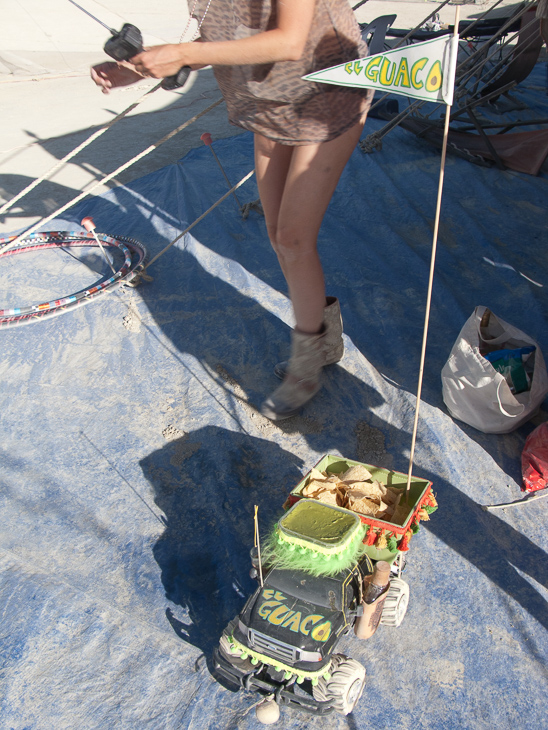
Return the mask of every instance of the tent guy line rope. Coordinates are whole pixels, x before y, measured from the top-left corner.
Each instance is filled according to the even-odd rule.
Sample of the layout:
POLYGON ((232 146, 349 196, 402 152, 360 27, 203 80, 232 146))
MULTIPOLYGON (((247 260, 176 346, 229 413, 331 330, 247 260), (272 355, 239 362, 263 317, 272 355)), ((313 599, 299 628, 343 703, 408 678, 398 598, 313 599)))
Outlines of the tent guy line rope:
POLYGON ((33 75, 28 76, 21 78, 17 78, 12 75, 4 79, 0 79, 0 85, 5 84, 13 84, 35 82, 61 79, 68 78, 82 78, 88 76, 88 73, 77 71, 69 71, 71 72, 59 73, 41 73, 37 72, 33 75))
POLYGON ((160 84, 157 85, 150 89, 123 111, 116 116, 109 122, 91 135, 79 145, 78 145, 60 160, 48 171, 33 181, 25 188, 4 204, 0 209, 0 215, 6 212, 19 200, 36 187, 42 182, 50 178, 70 160, 99 137, 116 123, 122 119, 146 99, 151 94, 159 88, 160 84))
POLYGON ((70 201, 20 234, 4 247, 0 252, 4 253, 44 225, 89 195, 95 190, 105 183, 112 179, 117 175, 131 166, 177 134, 182 131, 200 118, 225 101, 220 98, 204 110, 185 122, 156 142, 100 180, 87 190, 82 192, 70 201))
POLYGON ((231 195, 249 179, 254 174, 255 170, 253 169, 243 177, 237 184, 233 186, 204 212, 171 241, 170 243, 159 252, 145 265, 141 269, 142 273, 172 246, 185 235, 200 222, 214 209, 231 195))
POLYGON ((500 509, 509 507, 518 506, 535 501, 548 497, 548 491, 544 490, 544 492, 542 493, 537 492, 529 494, 521 499, 506 503, 497 504, 493 505, 482 505, 482 509, 485 511, 488 511, 496 509, 500 509))
POLYGON ((145 506, 160 524, 165 528, 166 526, 166 520, 164 516, 160 515, 150 506, 146 500, 124 475, 121 472, 107 457, 88 435, 87 435, 85 431, 81 430, 79 435, 89 443, 107 464, 111 471, 113 471, 122 479, 135 495, 145 506))
MULTIPOLYGON (((40 138, 36 138, 31 141, 8 148, 0 150, 0 158, 8 158, 10 156, 37 146, 41 146, 47 143, 57 142, 60 138, 57 134, 40 138)), ((179 105, 155 109, 151 109, 146 112, 148 116, 152 116, 168 114, 174 111, 186 111, 203 101, 209 101, 212 94, 208 91, 204 91, 196 98, 187 103, 179 105)), ((82 130, 74 130, 63 133, 62 138, 67 139, 81 135, 82 130)), ((11 204, 12 200, 7 201, 3 201, 2 204, 11 204)), ((7 159, 0 160, 0 166, 5 163, 7 159)), ((184 101, 182 93, 177 95, 184 101)))

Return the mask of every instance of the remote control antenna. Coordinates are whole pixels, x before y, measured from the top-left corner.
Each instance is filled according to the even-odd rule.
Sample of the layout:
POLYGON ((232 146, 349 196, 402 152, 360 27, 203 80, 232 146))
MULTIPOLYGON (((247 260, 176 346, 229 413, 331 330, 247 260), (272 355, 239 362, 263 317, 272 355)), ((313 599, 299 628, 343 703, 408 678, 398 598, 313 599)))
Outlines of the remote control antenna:
POLYGON ((111 28, 93 15, 73 0, 68 1, 77 7, 83 12, 100 24, 108 30, 112 35, 116 35, 117 31, 111 28))

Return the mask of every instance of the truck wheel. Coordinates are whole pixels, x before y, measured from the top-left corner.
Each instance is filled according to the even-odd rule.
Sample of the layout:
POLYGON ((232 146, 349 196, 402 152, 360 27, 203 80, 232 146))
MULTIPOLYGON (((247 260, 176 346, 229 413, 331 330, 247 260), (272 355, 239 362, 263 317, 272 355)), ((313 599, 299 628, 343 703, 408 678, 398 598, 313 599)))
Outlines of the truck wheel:
POLYGON ((321 702, 329 701, 338 713, 345 715, 349 714, 354 708, 362 694, 365 683, 366 670, 359 662, 340 654, 332 655, 331 675, 329 679, 319 678, 317 685, 313 686, 313 695, 315 700, 321 702))
POLYGON ((385 626, 398 627, 402 622, 407 610, 409 598, 409 586, 406 582, 399 578, 393 577, 390 581, 390 587, 385 600, 380 623, 385 626))
POLYGON ((391 571, 393 576, 394 575, 397 577, 405 570, 407 561, 406 552, 399 552, 396 558, 393 562, 391 571))

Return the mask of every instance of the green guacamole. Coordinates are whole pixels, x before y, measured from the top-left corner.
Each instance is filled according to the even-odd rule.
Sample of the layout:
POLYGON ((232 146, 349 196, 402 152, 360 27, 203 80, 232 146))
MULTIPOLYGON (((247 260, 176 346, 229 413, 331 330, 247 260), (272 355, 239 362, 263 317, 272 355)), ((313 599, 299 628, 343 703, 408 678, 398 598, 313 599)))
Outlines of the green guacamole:
POLYGON ((281 519, 279 524, 282 532, 287 532, 297 536, 327 545, 336 545, 345 541, 356 529, 360 522, 357 516, 338 510, 319 502, 307 501, 300 501, 281 519))

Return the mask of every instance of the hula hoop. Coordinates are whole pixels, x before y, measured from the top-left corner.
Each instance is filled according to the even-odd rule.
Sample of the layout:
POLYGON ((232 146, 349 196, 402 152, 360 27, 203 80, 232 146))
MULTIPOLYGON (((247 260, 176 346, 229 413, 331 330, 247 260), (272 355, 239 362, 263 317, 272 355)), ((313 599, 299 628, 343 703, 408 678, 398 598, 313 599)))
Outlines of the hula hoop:
MULTIPOLYGON (((130 238, 96 233, 97 238, 106 247, 117 248, 124 254, 124 260, 119 269, 107 279, 100 279, 92 286, 61 298, 43 303, 7 309, 0 309, 0 328, 18 326, 61 314, 71 309, 87 304, 99 295, 116 289, 131 280, 146 258, 146 249, 142 244, 130 238)), ((99 247, 93 233, 68 231, 35 232, 24 238, 14 247, 2 254, 2 247, 12 242, 17 236, 0 238, 0 258, 46 248, 99 247)))

